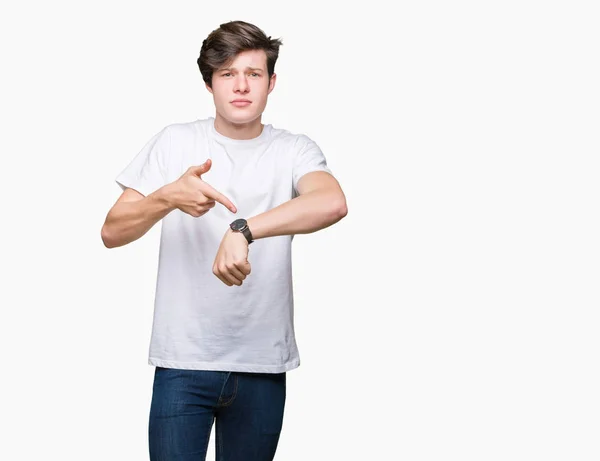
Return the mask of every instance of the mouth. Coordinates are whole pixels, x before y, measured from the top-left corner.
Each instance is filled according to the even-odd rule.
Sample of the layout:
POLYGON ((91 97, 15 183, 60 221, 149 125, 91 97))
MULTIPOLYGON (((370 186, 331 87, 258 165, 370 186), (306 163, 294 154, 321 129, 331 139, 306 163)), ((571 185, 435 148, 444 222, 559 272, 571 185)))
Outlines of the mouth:
POLYGON ((238 100, 234 100, 230 103, 237 107, 243 107, 247 106, 251 104, 251 101, 247 100, 241 100, 243 99, 238 100))

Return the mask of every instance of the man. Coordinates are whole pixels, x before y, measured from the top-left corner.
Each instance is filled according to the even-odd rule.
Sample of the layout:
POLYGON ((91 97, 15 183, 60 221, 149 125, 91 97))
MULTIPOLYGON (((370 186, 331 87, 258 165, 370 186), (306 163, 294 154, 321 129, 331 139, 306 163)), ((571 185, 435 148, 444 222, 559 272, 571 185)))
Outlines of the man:
POLYGON ((216 115, 207 119, 169 125, 154 136, 115 180, 124 191, 108 214, 100 235, 108 248, 123 246, 143 236, 152 226, 162 219, 159 262, 149 362, 155 369, 149 425, 150 460, 205 460, 213 421, 216 421, 216 454, 219 461, 262 461, 273 460, 282 426, 285 400, 286 372, 299 366, 300 362, 294 334, 291 259, 292 236, 314 232, 340 221, 347 213, 346 199, 318 145, 307 136, 261 123, 262 114, 276 82, 275 66, 281 40, 268 38, 260 28, 242 21, 232 21, 211 32, 203 43, 197 63, 208 91, 213 95, 216 115))

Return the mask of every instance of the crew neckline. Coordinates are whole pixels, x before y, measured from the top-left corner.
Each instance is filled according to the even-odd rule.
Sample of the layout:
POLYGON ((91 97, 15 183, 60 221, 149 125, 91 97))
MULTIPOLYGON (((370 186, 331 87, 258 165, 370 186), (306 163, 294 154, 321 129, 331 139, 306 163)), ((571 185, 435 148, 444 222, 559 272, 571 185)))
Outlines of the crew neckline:
POLYGON ((208 117, 209 123, 209 128, 212 136, 217 140, 223 143, 231 145, 235 145, 241 147, 248 146, 248 147, 257 145, 263 142, 269 135, 271 124, 263 124, 263 128, 259 136, 249 139, 236 139, 230 138, 218 132, 214 126, 215 122, 215 117, 208 117))

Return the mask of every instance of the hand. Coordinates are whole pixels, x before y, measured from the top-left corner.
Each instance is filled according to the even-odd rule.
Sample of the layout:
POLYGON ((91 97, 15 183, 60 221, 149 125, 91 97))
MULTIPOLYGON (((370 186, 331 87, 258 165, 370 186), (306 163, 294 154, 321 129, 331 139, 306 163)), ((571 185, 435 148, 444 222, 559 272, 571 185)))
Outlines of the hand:
POLYGON ((187 170, 181 177, 174 182, 170 184, 170 199, 173 204, 173 206, 194 217, 200 217, 209 211, 218 202, 225 206, 234 213, 238 211, 233 203, 225 196, 201 179, 201 175, 207 172, 211 168, 212 162, 209 158, 205 163, 199 166, 191 166, 187 170))
POLYGON ((246 277, 251 273, 251 266, 248 260, 248 241, 242 233, 233 231, 228 229, 221 242, 213 266, 213 274, 219 278, 224 283, 229 286, 235 285, 241 286, 246 277))

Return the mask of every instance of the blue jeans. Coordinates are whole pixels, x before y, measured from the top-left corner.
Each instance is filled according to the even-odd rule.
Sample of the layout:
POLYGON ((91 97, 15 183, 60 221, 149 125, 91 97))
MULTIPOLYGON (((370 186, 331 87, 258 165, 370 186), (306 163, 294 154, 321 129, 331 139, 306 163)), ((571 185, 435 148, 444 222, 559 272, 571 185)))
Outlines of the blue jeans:
POLYGON ((217 461, 273 461, 282 427, 286 394, 286 372, 275 374, 173 369, 156 367, 155 372, 148 430, 150 461, 205 461, 213 423, 216 420, 215 448, 217 461))

